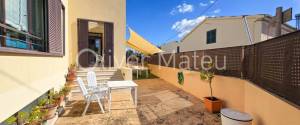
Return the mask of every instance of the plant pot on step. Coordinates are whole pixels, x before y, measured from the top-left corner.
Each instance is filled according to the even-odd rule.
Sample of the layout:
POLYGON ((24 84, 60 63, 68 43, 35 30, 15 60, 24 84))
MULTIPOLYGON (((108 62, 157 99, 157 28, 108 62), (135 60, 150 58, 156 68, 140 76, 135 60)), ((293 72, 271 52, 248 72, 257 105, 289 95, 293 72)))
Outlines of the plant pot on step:
POLYGON ((57 107, 59 107, 55 104, 50 104, 43 106, 41 109, 41 110, 44 114, 45 113, 43 117, 43 120, 48 120, 53 118, 54 117, 57 110, 57 107))
POLYGON ((56 99, 56 104, 57 106, 61 106, 63 101, 64 101, 65 96, 64 95, 60 95, 62 96, 58 96, 60 97, 56 99))
POLYGON ((205 107, 209 112, 214 113, 219 113, 222 107, 222 101, 218 99, 215 97, 204 97, 204 101, 205 107))
POLYGON ((38 121, 34 121, 34 122, 24 124, 27 125, 42 125, 42 122, 38 121))
POLYGON ((67 74, 67 81, 72 81, 76 80, 76 75, 72 73, 71 74, 67 74))

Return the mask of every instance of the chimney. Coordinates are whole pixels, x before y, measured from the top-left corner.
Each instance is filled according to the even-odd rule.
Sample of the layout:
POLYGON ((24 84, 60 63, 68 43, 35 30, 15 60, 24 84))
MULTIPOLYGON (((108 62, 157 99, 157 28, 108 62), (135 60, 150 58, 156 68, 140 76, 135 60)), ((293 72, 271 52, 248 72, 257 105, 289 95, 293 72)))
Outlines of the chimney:
POLYGON ((296 19, 296 26, 297 30, 300 30, 300 13, 298 15, 297 13, 295 17, 296 19))
POLYGON ((275 34, 276 38, 277 36, 281 36, 281 26, 283 22, 283 11, 282 13, 283 9, 282 7, 277 7, 276 9, 275 24, 275 29, 276 27, 275 34))

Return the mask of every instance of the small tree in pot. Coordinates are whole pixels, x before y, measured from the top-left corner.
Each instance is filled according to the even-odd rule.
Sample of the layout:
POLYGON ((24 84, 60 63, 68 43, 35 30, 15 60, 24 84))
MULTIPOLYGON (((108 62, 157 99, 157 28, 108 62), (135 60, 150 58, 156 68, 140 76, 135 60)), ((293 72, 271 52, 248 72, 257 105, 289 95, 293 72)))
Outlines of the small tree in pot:
POLYGON ((210 96, 208 97, 204 97, 204 103, 206 108, 209 112, 214 113, 220 112, 220 111, 222 107, 222 101, 217 98, 213 96, 212 81, 214 77, 214 64, 212 63, 210 63, 206 66, 208 66, 207 70, 201 70, 200 73, 200 78, 203 80, 207 81, 209 83, 210 91, 210 96))

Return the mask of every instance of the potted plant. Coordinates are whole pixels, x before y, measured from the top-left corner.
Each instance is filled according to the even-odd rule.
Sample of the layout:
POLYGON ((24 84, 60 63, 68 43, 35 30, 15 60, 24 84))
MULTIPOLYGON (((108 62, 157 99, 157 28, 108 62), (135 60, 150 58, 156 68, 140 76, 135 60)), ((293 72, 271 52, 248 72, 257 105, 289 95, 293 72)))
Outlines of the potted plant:
POLYGON ((181 85, 185 84, 184 83, 184 76, 183 72, 178 72, 177 76, 178 78, 178 83, 181 85))
POLYGON ((66 98, 67 94, 68 96, 71 90, 71 88, 70 87, 65 85, 61 90, 61 92, 66 98))
POLYGON ((63 102, 65 97, 63 91, 62 93, 62 88, 59 92, 55 91, 53 95, 53 99, 54 99, 57 106, 60 106, 62 102, 63 102))
POLYGON ((18 125, 24 125, 26 123, 26 119, 28 119, 29 115, 27 112, 18 112, 17 117, 17 121, 18 125))
POLYGON ((40 107, 39 106, 35 106, 30 113, 29 116, 26 121, 27 121, 25 125, 41 125, 43 120, 42 120, 44 113, 42 112, 40 107))
POLYGON ((203 80, 207 81, 209 84, 210 92, 210 96, 208 97, 204 97, 204 103, 206 108, 209 112, 214 113, 220 112, 220 111, 222 107, 222 101, 217 98, 213 96, 212 83, 212 81, 214 77, 214 65, 213 63, 209 63, 208 66, 208 70, 204 70, 200 71, 200 78, 203 80))
POLYGON ((9 118, 5 120, 5 124, 10 125, 17 125, 17 118, 14 116, 13 116, 9 117, 9 118))
POLYGON ((54 117, 58 106, 57 105, 53 97, 54 97, 54 92, 52 91, 51 90, 48 96, 48 98, 43 98, 39 101, 38 106, 42 107, 41 108, 41 112, 44 113, 44 120, 48 120, 54 117))
POLYGON ((68 69, 68 72, 66 76, 67 81, 74 81, 76 78, 76 68, 75 64, 71 64, 68 69))

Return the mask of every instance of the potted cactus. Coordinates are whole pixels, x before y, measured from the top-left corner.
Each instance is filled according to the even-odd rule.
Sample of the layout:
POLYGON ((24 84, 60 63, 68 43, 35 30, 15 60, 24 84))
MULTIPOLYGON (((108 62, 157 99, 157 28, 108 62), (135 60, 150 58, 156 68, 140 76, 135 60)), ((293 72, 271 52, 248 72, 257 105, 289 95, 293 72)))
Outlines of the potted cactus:
POLYGON ((222 107, 222 101, 219 99, 213 96, 212 81, 214 77, 214 65, 213 63, 209 63, 208 66, 208 70, 204 70, 200 71, 200 76, 201 80, 204 80, 208 82, 209 84, 210 92, 210 96, 208 97, 204 97, 204 103, 207 110, 212 113, 216 113, 220 112, 220 111, 222 107))

